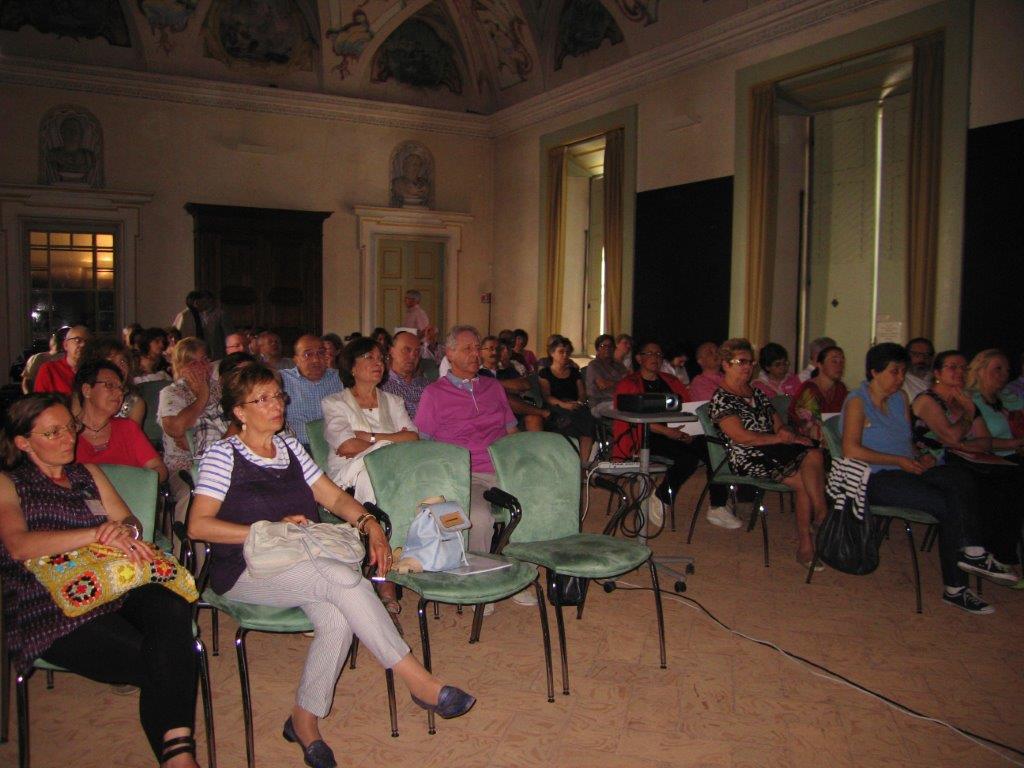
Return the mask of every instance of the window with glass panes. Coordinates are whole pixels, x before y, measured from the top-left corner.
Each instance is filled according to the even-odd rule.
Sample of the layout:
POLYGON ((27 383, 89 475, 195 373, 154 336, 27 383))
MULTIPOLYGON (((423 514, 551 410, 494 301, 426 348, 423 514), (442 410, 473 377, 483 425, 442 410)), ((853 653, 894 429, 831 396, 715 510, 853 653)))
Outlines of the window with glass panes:
POLYGON ((99 335, 117 332, 115 289, 116 253, 114 233, 109 231, 31 228, 28 233, 30 280, 29 312, 32 339, 46 339, 55 330, 65 325, 83 324, 99 335))

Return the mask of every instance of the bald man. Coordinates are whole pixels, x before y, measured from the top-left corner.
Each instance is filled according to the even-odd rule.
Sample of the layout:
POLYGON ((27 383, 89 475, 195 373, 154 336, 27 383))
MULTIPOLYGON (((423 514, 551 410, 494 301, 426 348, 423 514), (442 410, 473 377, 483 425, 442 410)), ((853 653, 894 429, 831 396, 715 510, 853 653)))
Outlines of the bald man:
POLYGON ((90 336, 88 328, 82 325, 76 325, 69 330, 63 342, 64 357, 44 363, 40 368, 34 382, 34 392, 57 392, 68 396, 72 394, 74 378, 82 358, 84 347, 90 336))
POLYGON ((323 418, 321 403, 325 396, 341 391, 343 387, 337 370, 329 366, 326 345, 320 337, 312 335, 304 335, 295 342, 293 359, 296 367, 280 369, 284 390, 290 398, 286 413, 287 423, 300 443, 309 451, 309 442, 306 427, 308 422, 323 418))

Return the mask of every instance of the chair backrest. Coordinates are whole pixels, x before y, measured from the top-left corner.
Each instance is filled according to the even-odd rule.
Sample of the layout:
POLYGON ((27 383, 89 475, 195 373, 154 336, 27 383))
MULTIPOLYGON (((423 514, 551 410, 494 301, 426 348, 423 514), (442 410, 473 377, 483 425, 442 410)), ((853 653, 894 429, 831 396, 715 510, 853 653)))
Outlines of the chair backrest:
POLYGON ((834 458, 842 457, 842 437, 840 429, 840 425, 841 419, 837 417, 825 420, 822 425, 822 434, 826 441, 827 447, 834 458))
POLYGON ((154 470, 123 465, 101 464, 100 467, 122 499, 143 526, 143 539, 153 542, 157 502, 158 476, 154 470))
POLYGON ((789 420, 789 407, 791 400, 789 395, 782 394, 773 396, 771 399, 772 404, 776 412, 784 424, 788 424, 789 420))
POLYGON ((553 432, 522 432, 506 436, 491 444, 489 452, 496 471, 498 487, 516 497, 522 507, 522 518, 510 537, 512 542, 525 542, 555 539, 580 533, 580 463, 578 454, 563 436, 553 432))
POLYGON ((143 424, 143 430, 147 438, 156 445, 162 445, 163 432, 157 417, 160 391, 172 383, 169 379, 163 380, 149 381, 138 385, 140 395, 146 404, 146 412, 143 424))
POLYGON ((317 419, 306 423, 307 437, 310 449, 311 456, 320 469, 326 473, 328 470, 328 459, 331 448, 328 445, 324 436, 324 419, 317 419))
POLYGON ((391 547, 404 546, 405 539, 419 502, 430 496, 444 496, 447 500, 458 502, 469 512, 470 496, 470 457, 467 449, 449 444, 425 440, 391 444, 366 455, 363 460, 375 493, 377 505, 389 515, 392 524, 391 547))
MULTIPOLYGON (((726 461, 726 451, 724 445, 709 439, 707 443, 708 458, 710 463, 710 469, 714 471, 720 467, 727 472, 730 467, 726 461)), ((709 403, 705 403, 696 409, 697 416, 706 436, 718 440, 723 440, 722 435, 712 420, 709 413, 709 403)))
POLYGON ((432 383, 439 378, 439 366, 437 362, 431 358, 421 358, 420 365, 420 370, 422 374, 427 381, 432 383))

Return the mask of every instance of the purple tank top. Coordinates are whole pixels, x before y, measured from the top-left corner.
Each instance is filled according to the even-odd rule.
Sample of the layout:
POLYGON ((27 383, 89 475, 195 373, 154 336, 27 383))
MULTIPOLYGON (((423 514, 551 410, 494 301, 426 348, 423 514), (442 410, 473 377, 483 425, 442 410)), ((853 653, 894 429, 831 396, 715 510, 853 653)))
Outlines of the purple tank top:
MULTIPOLYGON (((216 517, 224 521, 248 525, 263 520, 277 522, 287 515, 302 514, 312 522, 318 522, 316 502, 310 487, 306 482, 300 462, 286 445, 289 457, 288 467, 275 468, 258 465, 250 461, 235 447, 230 485, 216 517)), ((210 585, 216 593, 223 594, 230 590, 246 567, 241 544, 211 544, 210 585)))
MULTIPOLYGON (((120 608, 122 599, 100 606, 79 617, 69 618, 54 603, 45 587, 18 561, 12 559, 4 546, 0 543, 0 572, 3 578, 3 608, 9 648, 19 673, 29 670, 34 659, 43 654, 50 645, 92 619, 120 608)), ((31 461, 26 461, 9 473, 19 498, 22 513, 29 531, 56 531, 95 527, 106 521, 107 517, 94 515, 85 502, 89 499, 99 499, 99 491, 87 467, 76 463, 68 464, 65 469, 71 488, 65 488, 51 481, 31 461)))

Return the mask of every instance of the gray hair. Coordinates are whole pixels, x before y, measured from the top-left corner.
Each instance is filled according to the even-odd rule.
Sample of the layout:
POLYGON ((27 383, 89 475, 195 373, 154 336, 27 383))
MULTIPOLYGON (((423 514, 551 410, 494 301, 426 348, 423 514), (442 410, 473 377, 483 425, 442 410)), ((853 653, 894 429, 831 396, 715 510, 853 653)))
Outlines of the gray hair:
POLYGON ((456 345, 458 336, 464 333, 472 333, 479 343, 480 337, 480 333, 473 325, 455 325, 450 330, 446 338, 445 345, 447 349, 453 349, 456 345))
POLYGON ((413 289, 406 291, 405 296, 413 299, 419 302, 422 300, 422 293, 418 290, 413 289))
POLYGON ((833 346, 837 346, 836 341, 830 337, 820 337, 811 341, 809 345, 809 359, 816 362, 821 351, 827 347, 833 346))

